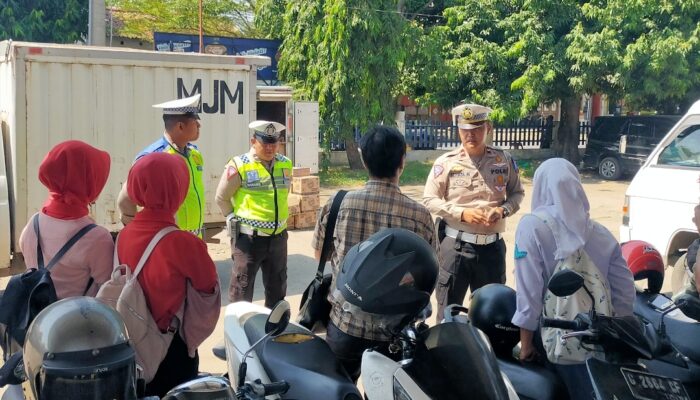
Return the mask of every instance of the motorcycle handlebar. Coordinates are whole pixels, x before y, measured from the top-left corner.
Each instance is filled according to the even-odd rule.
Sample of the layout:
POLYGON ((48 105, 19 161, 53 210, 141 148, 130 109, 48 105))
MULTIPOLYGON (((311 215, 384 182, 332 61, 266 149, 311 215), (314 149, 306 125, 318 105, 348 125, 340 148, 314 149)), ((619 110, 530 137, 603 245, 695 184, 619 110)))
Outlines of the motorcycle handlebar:
POLYGON ((265 398, 270 395, 283 394, 287 392, 289 388, 289 384, 285 381, 280 381, 267 384, 263 384, 258 382, 246 382, 239 390, 236 394, 236 398, 239 399, 260 400, 265 398))
POLYGON ((280 382, 275 382, 267 384, 262 384, 264 391, 265 396, 277 394, 283 394, 287 392, 289 388, 289 384, 285 381, 278 381, 280 382))
POLYGON ((548 318, 544 318, 542 322, 543 327, 547 327, 563 329, 568 330, 573 330, 577 331, 586 329, 582 325, 579 320, 565 320, 548 318))

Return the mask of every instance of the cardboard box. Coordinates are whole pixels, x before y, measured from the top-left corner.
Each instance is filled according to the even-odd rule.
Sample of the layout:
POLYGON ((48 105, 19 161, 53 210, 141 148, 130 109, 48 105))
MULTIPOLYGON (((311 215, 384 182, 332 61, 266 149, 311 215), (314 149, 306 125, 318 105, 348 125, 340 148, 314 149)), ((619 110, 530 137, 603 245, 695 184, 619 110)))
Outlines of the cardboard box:
POLYGON ((302 198, 302 196, 297 194, 289 194, 288 197, 288 206, 289 214, 290 216, 301 212, 301 205, 300 205, 302 198))
POLYGON ((320 188, 318 176, 306 176, 302 177, 292 177, 292 193, 299 194, 309 194, 318 193, 320 188))
POLYGON ((309 211, 307 212, 303 212, 299 214, 295 215, 295 227, 298 229, 302 229, 313 228, 315 225, 317 216, 317 212, 313 211, 309 211))
POLYGON ((301 200, 300 204, 301 212, 313 211, 317 211, 320 206, 320 196, 317 192, 316 194, 310 194, 301 196, 301 200))
POLYGON ((294 167, 292 172, 292 176, 295 177, 300 177, 309 176, 310 174, 310 168, 306 167, 294 167))

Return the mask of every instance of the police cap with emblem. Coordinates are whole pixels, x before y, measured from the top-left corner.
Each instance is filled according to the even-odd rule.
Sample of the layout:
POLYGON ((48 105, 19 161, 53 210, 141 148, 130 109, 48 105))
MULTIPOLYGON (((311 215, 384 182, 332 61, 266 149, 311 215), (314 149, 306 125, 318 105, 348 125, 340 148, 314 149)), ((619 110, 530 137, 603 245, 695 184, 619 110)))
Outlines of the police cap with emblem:
POLYGON ((284 125, 279 123, 261 120, 257 120, 249 123, 249 128, 254 130, 254 134, 256 138, 264 143, 277 143, 280 139, 281 132, 287 128, 284 125))
POLYGON ((151 106, 153 107, 162 109, 164 117, 169 115, 176 116, 181 115, 199 119, 199 114, 198 116, 201 94, 196 94, 189 97, 173 100, 151 106))
POLYGON ((491 108, 475 104, 462 104, 452 109, 453 120, 455 120, 458 127, 462 129, 473 129, 481 126, 483 121, 488 121, 490 113, 493 111, 491 108))

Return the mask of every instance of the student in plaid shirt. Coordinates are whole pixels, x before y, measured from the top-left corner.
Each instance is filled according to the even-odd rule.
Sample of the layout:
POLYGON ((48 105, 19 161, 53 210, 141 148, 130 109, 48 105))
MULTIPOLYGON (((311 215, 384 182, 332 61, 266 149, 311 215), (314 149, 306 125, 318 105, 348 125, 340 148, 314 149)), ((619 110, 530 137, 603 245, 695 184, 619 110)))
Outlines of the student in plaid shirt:
MULTIPOLYGON (((386 352, 390 338, 383 328, 386 324, 381 315, 358 312, 352 313, 344 310, 345 299, 335 287, 335 282, 342 260, 351 247, 384 228, 403 228, 418 234, 434 247, 436 242, 433 220, 428 210, 422 205, 401 193, 398 183, 405 164, 406 144, 404 137, 396 128, 384 126, 374 126, 360 140, 360 150, 363 162, 369 173, 369 179, 364 188, 349 192, 343 200, 337 216, 331 261, 333 277, 329 299, 332 307, 326 340, 355 382, 360 374, 362 352, 371 347, 378 347, 380 351, 386 352)), ((334 200, 332 196, 319 213, 312 244, 316 252, 316 259, 320 258, 330 206, 334 200)))

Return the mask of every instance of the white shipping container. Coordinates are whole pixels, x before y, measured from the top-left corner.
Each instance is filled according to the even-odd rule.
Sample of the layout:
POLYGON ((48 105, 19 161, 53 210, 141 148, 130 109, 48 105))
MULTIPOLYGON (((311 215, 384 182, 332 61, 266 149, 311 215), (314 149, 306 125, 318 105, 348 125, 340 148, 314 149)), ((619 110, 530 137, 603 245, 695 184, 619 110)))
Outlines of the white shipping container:
MULTIPOLYGON (((0 143, 0 223, 12 225, 0 230, 0 268, 9 265, 9 246, 16 250, 21 230, 30 216, 39 210, 47 196, 47 191, 37 178, 39 164, 51 147, 64 140, 79 139, 109 152, 112 158, 110 177, 100 197, 90 211, 96 222, 114 230, 118 229, 119 215, 116 199, 136 154, 163 134, 162 115, 153 104, 198 93, 202 93, 201 135, 196 144, 204 154, 205 222, 210 223, 222 220, 213 198, 223 167, 230 157, 248 151, 250 134, 247 124, 257 117, 256 92, 256 67, 270 64, 269 58, 254 56, 224 56, 161 52, 66 45, 42 44, 4 41, 0 43, 0 122, 2 126, 2 139, 0 143)), ((286 141, 294 143, 293 135, 289 133, 286 141)))

